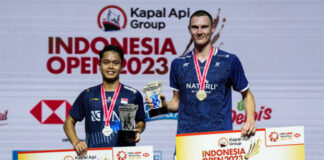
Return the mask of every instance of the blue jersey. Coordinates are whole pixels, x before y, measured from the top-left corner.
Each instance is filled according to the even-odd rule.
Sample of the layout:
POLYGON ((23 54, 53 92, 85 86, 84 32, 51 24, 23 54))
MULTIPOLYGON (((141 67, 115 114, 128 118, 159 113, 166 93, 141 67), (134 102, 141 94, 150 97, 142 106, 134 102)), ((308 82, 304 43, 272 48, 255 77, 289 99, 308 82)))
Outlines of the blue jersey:
MULTIPOLYGON (((105 147, 128 146, 134 146, 134 143, 130 143, 122 139, 118 139, 118 130, 121 130, 121 125, 119 113, 118 108, 124 104, 137 104, 138 108, 137 113, 135 118, 136 122, 145 121, 145 114, 143 104, 143 100, 142 96, 139 91, 125 85, 121 85, 121 88, 115 104, 110 123, 110 127, 115 131, 108 137, 102 134, 102 130, 105 126, 105 122, 103 109, 101 95, 101 84, 87 89, 82 92, 78 97, 74 103, 69 113, 75 121, 82 121, 85 117, 86 142, 89 148, 105 147)), ((111 100, 113 96, 114 92, 105 92, 107 100, 107 110, 109 110, 111 100)))
MULTIPOLYGON (((233 87, 234 90, 242 92, 248 89, 248 82, 246 78, 241 64, 237 56, 218 49, 213 54, 209 70, 208 70, 204 88, 207 94, 207 98, 200 102, 196 97, 196 92, 200 89, 194 63, 193 53, 192 51, 174 60, 171 65, 170 78, 170 86, 175 90, 179 91, 179 99, 178 124, 177 133, 189 133, 202 132, 226 130, 232 130, 232 103, 231 88, 233 87)), ((200 70, 202 74, 206 62, 203 63, 199 62, 200 70)))

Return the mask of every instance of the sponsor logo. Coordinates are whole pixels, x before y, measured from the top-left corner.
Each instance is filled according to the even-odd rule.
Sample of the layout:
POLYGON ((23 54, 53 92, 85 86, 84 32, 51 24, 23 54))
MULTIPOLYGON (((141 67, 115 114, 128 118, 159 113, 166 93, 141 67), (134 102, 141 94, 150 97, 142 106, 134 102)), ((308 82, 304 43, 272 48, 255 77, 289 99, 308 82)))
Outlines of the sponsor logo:
POLYGON ((271 132, 269 136, 270 141, 273 142, 277 142, 279 138, 279 137, 278 133, 274 131, 275 132, 271 132))
POLYGON ((148 153, 143 153, 143 157, 149 157, 151 155, 148 153))
POLYGON ((172 18, 179 20, 183 18, 189 18, 190 16, 190 8, 176 9, 178 8, 168 8, 150 9, 138 8, 140 7, 132 8, 134 7, 130 8, 130 16, 132 19, 130 22, 130 27, 134 29, 155 29, 160 30, 165 29, 167 25, 166 21, 168 21, 172 18))
POLYGON ((117 31, 125 28, 127 23, 127 17, 124 11, 118 6, 112 5, 111 5, 104 7, 99 13, 97 19, 98 26, 101 30, 106 31, 117 31))
POLYGON ((190 18, 190 8, 184 8, 180 9, 174 8, 168 8, 148 9, 144 8, 134 7, 129 8, 127 16, 125 10, 118 6, 114 5, 110 5, 105 7, 100 10, 97 17, 97 21, 98 27, 102 30, 107 32, 114 31, 118 31, 126 28, 127 22, 129 16, 130 20, 129 26, 133 29, 152 29, 161 30, 166 28, 167 24, 166 22, 172 18, 177 20, 181 20, 183 18, 190 18))
POLYGON ((92 110, 91 113, 91 120, 94 121, 101 121, 101 114, 100 110, 92 110))
POLYGON ((232 146, 240 146, 242 144, 243 138, 244 137, 240 137, 236 138, 229 138, 229 145, 232 146))
POLYGON ((74 160, 74 158, 72 156, 68 155, 66 156, 65 156, 63 160, 74 160))
MULTIPOLYGON (((186 84, 186 89, 190 89, 195 90, 195 91, 200 89, 200 87, 199 83, 186 83, 185 86, 186 84)), ((208 80, 206 80, 205 87, 204 86, 205 90, 215 90, 217 88, 218 84, 216 84, 208 83, 208 80)))
POLYGON ((65 100, 41 100, 39 103, 34 106, 30 112, 41 124, 63 124, 65 119, 68 115, 68 111, 69 111, 71 107, 70 103, 65 100))
POLYGON ((6 125, 8 123, 1 123, 4 122, 8 119, 8 110, 6 110, 2 113, 1 111, 0 114, 0 126, 6 125))
MULTIPOLYGON (((86 160, 84 159, 89 160, 97 160, 100 158, 96 156, 98 155, 86 155, 84 156, 77 156, 73 157, 76 159, 74 160, 86 160)), ((106 159, 108 160, 108 157, 103 158, 106 159)), ((101 160, 101 158, 99 159, 101 160)))
POLYGON ((300 133, 296 133, 295 132, 294 137, 298 138, 302 135, 300 133))
POLYGON ((280 137, 280 140, 292 140, 293 136, 293 132, 282 132, 284 133, 279 133, 280 137))
POLYGON ((183 67, 187 67, 189 63, 185 63, 184 62, 183 67))
POLYGON ((218 141, 218 146, 221 147, 226 147, 230 144, 229 143, 228 139, 223 137, 222 139, 221 137, 218 141))
MULTIPOLYGON (((242 110, 244 110, 244 106, 242 101, 238 102, 238 109, 236 110, 233 109, 232 112, 232 123, 235 124, 240 125, 246 122, 246 117, 247 119, 245 112, 242 110)), ((255 116, 254 114, 255 120, 255 121, 270 120, 271 118, 272 108, 264 106, 261 106, 258 110, 256 107, 255 116)))
POLYGON ((127 154, 123 151, 119 151, 117 155, 118 160, 126 160, 127 156, 127 154))

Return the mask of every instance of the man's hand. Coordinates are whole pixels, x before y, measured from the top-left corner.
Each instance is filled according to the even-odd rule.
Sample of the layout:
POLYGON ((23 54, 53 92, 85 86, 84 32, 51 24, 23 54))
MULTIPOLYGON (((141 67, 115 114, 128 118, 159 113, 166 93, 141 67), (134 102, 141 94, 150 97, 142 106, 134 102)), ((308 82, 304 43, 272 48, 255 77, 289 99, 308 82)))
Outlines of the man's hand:
POLYGON ((87 144, 83 141, 79 141, 72 146, 74 146, 74 150, 76 151, 79 156, 85 156, 87 153, 87 148, 88 150, 87 144))
POLYGON ((252 121, 246 121, 244 125, 243 124, 242 129, 241 136, 245 136, 249 137, 255 134, 256 130, 256 126, 255 125, 254 120, 252 121))
POLYGON ((136 143, 140 141, 140 130, 138 129, 134 129, 132 130, 136 132, 135 139, 125 139, 128 141, 132 143, 136 143))

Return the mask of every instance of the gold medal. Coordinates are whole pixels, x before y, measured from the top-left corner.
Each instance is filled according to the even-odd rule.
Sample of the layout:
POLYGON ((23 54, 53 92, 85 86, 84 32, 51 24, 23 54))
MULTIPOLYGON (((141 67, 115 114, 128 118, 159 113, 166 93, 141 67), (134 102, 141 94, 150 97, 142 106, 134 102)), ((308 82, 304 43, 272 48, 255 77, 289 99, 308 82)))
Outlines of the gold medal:
POLYGON ((198 100, 203 101, 205 98, 206 100, 207 95, 205 91, 203 90, 199 90, 196 94, 196 96, 198 100))

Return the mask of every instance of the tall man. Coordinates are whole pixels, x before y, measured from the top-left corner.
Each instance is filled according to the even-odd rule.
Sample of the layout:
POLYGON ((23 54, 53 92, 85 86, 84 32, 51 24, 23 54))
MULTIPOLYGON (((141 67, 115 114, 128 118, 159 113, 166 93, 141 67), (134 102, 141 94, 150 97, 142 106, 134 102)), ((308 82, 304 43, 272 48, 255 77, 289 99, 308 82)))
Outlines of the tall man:
MULTIPOLYGON (((248 136, 254 134, 256 130, 254 119, 255 104, 253 96, 248 86, 248 82, 246 78, 241 64, 237 56, 226 52, 212 46, 211 41, 211 37, 215 30, 212 17, 209 13, 203 10, 199 10, 193 14, 190 18, 188 29, 191 35, 192 40, 194 43, 194 49, 186 54, 174 60, 171 65, 170 78, 170 85, 173 89, 173 98, 166 103, 165 96, 161 96, 163 107, 167 107, 170 112, 178 112, 178 122, 177 133, 189 133, 215 131, 228 130, 232 130, 232 103, 231 88, 241 93, 243 98, 245 110, 247 116, 246 121, 242 128, 242 136, 248 136)), ((146 97, 146 101, 150 107, 153 107, 152 101, 146 97)))
POLYGON ((74 148, 79 155, 85 155, 88 147, 91 148, 104 147, 127 146, 134 146, 140 139, 140 134, 145 130, 145 114, 143 104, 143 99, 140 92, 128 86, 124 85, 119 82, 119 77, 122 67, 123 59, 124 55, 122 49, 114 45, 110 45, 105 47, 99 54, 100 62, 100 69, 102 76, 102 84, 84 90, 78 97, 74 103, 64 124, 64 130, 74 148), (136 123, 134 131, 136 131, 136 139, 122 139, 118 137, 118 132, 121 128, 121 123, 118 108, 124 104, 135 104, 139 106, 135 117, 136 123), (75 125, 77 121, 81 121, 85 118, 86 141, 80 141, 76 134, 75 125))

